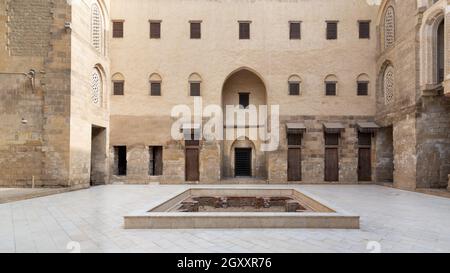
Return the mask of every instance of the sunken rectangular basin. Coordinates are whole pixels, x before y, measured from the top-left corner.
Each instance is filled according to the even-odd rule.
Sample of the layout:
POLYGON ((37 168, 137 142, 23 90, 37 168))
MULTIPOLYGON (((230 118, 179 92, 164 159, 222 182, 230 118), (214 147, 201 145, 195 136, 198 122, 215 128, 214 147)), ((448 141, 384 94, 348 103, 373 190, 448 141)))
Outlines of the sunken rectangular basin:
POLYGON ((231 228, 305 228, 352 229, 359 229, 360 223, 360 217, 332 206, 316 197, 298 190, 291 189, 219 188, 192 188, 182 192, 162 203, 151 208, 136 212, 124 217, 126 229, 207 229, 218 228, 222 229, 231 228))

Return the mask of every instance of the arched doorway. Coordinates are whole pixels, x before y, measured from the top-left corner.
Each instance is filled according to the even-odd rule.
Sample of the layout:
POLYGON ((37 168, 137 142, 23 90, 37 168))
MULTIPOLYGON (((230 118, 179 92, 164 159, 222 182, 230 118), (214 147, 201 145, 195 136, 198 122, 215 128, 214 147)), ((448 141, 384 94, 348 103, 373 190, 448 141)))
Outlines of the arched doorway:
POLYGON ((260 123, 258 117, 258 110, 260 105, 267 105, 267 96, 266 85, 258 73, 248 68, 241 68, 229 74, 224 83, 222 93, 222 105, 224 112, 224 140, 221 147, 222 153, 222 179, 241 177, 251 177, 261 179, 267 179, 267 168, 266 155, 260 148, 262 144, 258 135, 260 127, 265 125, 260 123), (230 114, 226 109, 232 110, 230 114))

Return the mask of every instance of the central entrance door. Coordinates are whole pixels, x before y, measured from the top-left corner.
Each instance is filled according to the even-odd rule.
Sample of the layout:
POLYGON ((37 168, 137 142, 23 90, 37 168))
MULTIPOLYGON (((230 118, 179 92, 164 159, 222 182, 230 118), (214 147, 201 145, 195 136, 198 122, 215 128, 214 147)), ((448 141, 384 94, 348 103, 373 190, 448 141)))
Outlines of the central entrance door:
POLYGON ((339 166, 338 149, 336 148, 327 148, 325 151, 325 181, 328 182, 335 182, 339 181, 339 166))
POLYGON ((235 176, 238 177, 251 177, 252 175, 252 149, 250 148, 236 148, 235 151, 235 176))

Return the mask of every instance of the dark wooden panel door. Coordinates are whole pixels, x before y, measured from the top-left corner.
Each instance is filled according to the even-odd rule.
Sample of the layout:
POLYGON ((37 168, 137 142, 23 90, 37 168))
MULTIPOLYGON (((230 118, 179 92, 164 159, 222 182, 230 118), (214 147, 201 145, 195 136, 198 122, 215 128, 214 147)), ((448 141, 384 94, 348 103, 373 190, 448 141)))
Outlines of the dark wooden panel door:
POLYGON ((199 174, 199 149, 197 148, 187 148, 186 151, 186 181, 194 182, 199 180, 200 175, 199 174))
POLYGON ((289 148, 288 151, 288 181, 301 181, 302 179, 301 164, 301 149, 299 148, 289 148))
POLYGON ((336 148, 327 148, 325 151, 325 181, 330 182, 335 182, 339 181, 339 164, 338 149, 336 148))
POLYGON ((371 181, 372 172, 371 157, 371 149, 369 148, 361 148, 359 149, 358 168, 358 173, 359 181, 371 181))
POLYGON ((252 175, 252 149, 246 148, 239 148, 235 149, 235 176, 238 177, 251 177, 252 175))

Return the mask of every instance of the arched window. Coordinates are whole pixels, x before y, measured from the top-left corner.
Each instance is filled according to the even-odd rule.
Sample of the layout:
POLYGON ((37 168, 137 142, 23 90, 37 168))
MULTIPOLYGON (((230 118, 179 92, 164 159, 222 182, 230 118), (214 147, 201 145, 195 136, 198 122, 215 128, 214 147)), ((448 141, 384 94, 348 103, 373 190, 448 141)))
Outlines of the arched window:
POLYGON ((338 78, 334 75, 328 75, 325 79, 325 95, 328 96, 336 96, 337 94, 337 90, 338 78))
POLYGON ((103 36, 103 21, 101 11, 99 5, 96 3, 92 5, 91 10, 91 41, 92 45, 97 51, 102 52, 103 42, 102 44, 103 36))
POLYGON ((393 6, 389 6, 386 10, 384 20, 384 42, 385 48, 389 48, 390 47, 394 44, 395 40, 395 14, 393 6))
POLYGON ((97 105, 101 105, 103 89, 103 83, 101 74, 98 68, 94 68, 91 74, 91 94, 92 102, 97 105))
POLYGON ((155 73, 153 73, 150 77, 149 82, 150 80, 150 95, 153 96, 161 96, 162 94, 161 95, 162 78, 159 74, 155 73))
POLYGON ((189 78, 189 82, 190 96, 201 96, 201 90, 202 80, 201 76, 197 73, 192 73, 189 78))
POLYGON ((120 73, 117 73, 112 76, 113 91, 113 95, 116 96, 123 96, 125 91, 125 80, 124 76, 120 73))
POLYGON ((293 75, 288 78, 289 95, 292 96, 299 96, 301 92, 301 82, 302 82, 301 78, 297 75, 293 75))
POLYGON ((392 103, 394 99, 395 81, 394 75, 394 71, 393 67, 391 65, 387 66, 384 72, 383 79, 383 87, 385 102, 386 106, 392 103))
POLYGON ((370 82, 369 77, 367 74, 363 73, 364 74, 360 74, 357 78, 357 95, 360 96, 368 96, 369 92, 369 84, 370 82))

